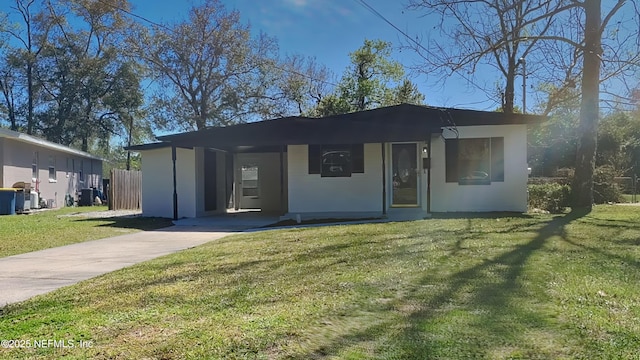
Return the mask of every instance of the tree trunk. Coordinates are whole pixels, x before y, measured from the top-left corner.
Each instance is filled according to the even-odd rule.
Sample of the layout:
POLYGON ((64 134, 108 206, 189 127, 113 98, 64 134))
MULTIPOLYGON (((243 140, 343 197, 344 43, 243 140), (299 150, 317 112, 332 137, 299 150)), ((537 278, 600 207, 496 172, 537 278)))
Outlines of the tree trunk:
POLYGON ((576 161, 575 176, 573 186, 573 207, 591 210, 593 202, 593 177, 595 165, 595 157, 597 146, 597 129, 599 117, 599 90, 600 66, 602 50, 601 45, 601 0, 585 0, 583 5, 585 9, 585 46, 583 58, 582 87, 582 92, 576 161))
POLYGON ((502 105, 502 109, 504 113, 509 114, 513 114, 514 110, 515 85, 516 67, 515 62, 510 59, 509 64, 508 72, 506 78, 506 83, 504 96, 504 100, 502 105))
MULTIPOLYGON (((31 58, 29 58, 27 66, 27 91, 28 95, 27 122, 27 134, 32 135, 34 126, 34 118, 33 114, 34 108, 34 101, 35 94, 34 96, 33 79, 33 66, 31 62, 31 58)), ((29 49, 29 56, 31 57, 31 52, 29 49)))

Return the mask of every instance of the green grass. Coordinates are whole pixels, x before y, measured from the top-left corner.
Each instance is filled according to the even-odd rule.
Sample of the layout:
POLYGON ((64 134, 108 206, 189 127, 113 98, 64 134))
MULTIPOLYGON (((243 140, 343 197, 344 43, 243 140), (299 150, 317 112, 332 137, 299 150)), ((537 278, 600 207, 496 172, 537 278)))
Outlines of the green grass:
POLYGON ((591 214, 537 215, 515 217, 479 216, 444 218, 402 223, 356 225, 268 231, 237 235, 105 275, 19 304, 10 305, 0 310, 0 339, 92 340, 92 348, 0 349, 0 358, 128 359, 133 358, 168 359, 517 359, 638 359, 640 341, 640 208, 616 206, 597 206, 591 214))
POLYGON ((107 206, 96 206, 94 207, 68 207, 57 210, 42 211, 29 215, 0 216, 0 257, 18 254, 54 247, 130 233, 142 230, 150 230, 173 225, 169 219, 133 217, 129 218, 92 219, 84 217, 67 217, 63 215, 93 211, 102 211, 107 210, 107 206))
MULTIPOLYGON (((633 203, 633 194, 622 194, 622 202, 625 203, 633 203)), ((640 201, 640 194, 636 194, 636 202, 640 201)))

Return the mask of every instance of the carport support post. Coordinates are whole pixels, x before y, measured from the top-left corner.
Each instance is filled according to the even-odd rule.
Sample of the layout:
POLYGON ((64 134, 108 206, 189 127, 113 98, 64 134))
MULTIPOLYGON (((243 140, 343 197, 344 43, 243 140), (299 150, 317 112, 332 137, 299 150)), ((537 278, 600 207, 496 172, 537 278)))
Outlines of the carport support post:
POLYGON ((428 151, 427 155, 429 159, 429 166, 427 170, 427 213, 430 214, 431 212, 431 164, 432 160, 431 156, 432 146, 432 136, 434 136, 430 133, 428 137, 427 144, 428 151))
POLYGON ((172 144, 171 150, 172 152, 172 160, 173 182, 173 219, 176 220, 178 219, 178 204, 177 187, 177 183, 176 160, 177 157, 176 152, 176 146, 172 144))
POLYGON ((387 198, 386 189, 387 191, 386 178, 386 166, 385 162, 386 158, 385 149, 385 143, 383 142, 381 143, 382 165, 382 213, 384 217, 387 213, 386 202, 387 198))
POLYGON ((280 147, 280 151, 279 155, 280 159, 280 194, 281 212, 284 216, 285 212, 285 203, 284 198, 285 200, 284 185, 284 176, 286 175, 284 169, 284 149, 285 145, 281 145, 280 147))

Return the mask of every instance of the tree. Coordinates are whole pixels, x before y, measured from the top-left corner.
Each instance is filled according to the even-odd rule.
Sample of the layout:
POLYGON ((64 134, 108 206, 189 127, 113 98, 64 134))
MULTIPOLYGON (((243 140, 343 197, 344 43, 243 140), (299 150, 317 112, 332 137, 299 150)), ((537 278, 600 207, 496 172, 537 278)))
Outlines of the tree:
MULTIPOLYGON (((563 98, 559 97, 561 93, 555 86, 546 83, 538 90, 550 94, 556 94, 556 98, 547 97, 548 101, 559 101, 553 105, 548 121, 528 127, 528 164, 532 169, 532 173, 538 176, 556 176, 556 171, 560 168, 573 168, 575 163, 579 118, 579 98, 577 89, 568 89, 562 93, 563 98)), ((538 109, 542 110, 548 107, 548 103, 541 103, 538 109)))
POLYGON ((55 26, 41 56, 39 80, 44 90, 43 112, 39 114, 39 125, 47 139, 67 145, 78 143, 83 151, 87 151, 92 140, 97 139, 103 146, 107 146, 112 135, 117 134, 122 115, 122 104, 139 107, 142 103, 138 77, 128 70, 129 64, 122 54, 123 31, 132 26, 116 9, 128 7, 126 0, 106 0, 98 2, 87 0, 76 0, 71 2, 57 3, 47 2, 47 8, 55 22, 55 26), (66 20, 73 19, 74 27, 66 20))
POLYGON ((279 93, 275 99, 274 105, 280 105, 280 109, 281 116, 292 114, 301 115, 310 115, 314 110, 333 89, 333 85, 330 81, 332 77, 332 73, 326 66, 318 64, 314 58, 305 58, 299 55, 292 55, 286 57, 276 69, 276 88, 279 93))
POLYGON ((615 171, 617 176, 631 176, 638 173, 640 162, 640 117, 638 112, 616 111, 604 117, 600 122, 598 130, 598 151, 596 157, 596 167, 607 165, 612 167, 615 171))
POLYGON ((421 104, 424 97, 412 82, 405 78, 405 74, 401 64, 391 59, 391 43, 380 40, 365 40, 363 46, 350 54, 351 63, 346 70, 333 94, 322 99, 314 112, 317 116, 324 116, 371 109, 383 106, 395 105, 404 102, 421 104))
POLYGON ((19 129, 19 105, 20 92, 15 90, 18 90, 17 79, 14 70, 8 63, 10 59, 7 59, 0 69, 0 92, 2 95, 3 105, 3 109, 6 113, 9 123, 10 129, 16 131, 19 129))
MULTIPOLYGON (((486 0, 413 0, 411 8, 423 8, 440 13, 444 23, 445 15, 451 15, 456 21, 457 30, 444 30, 454 35, 454 40, 466 39, 461 44, 480 45, 492 52, 498 49, 512 55, 508 50, 510 46, 528 42, 530 51, 534 51, 533 44, 551 43, 558 49, 569 49, 561 52, 571 54, 569 67, 565 62, 556 63, 552 61, 554 54, 542 53, 547 61, 538 63, 550 65, 538 69, 532 73, 564 73, 564 84, 558 84, 559 89, 575 86, 580 81, 580 120, 575 163, 576 170, 573 187, 573 206, 590 210, 593 202, 593 176, 597 143, 597 123, 599 118, 600 86, 602 81, 623 75, 630 69, 637 68, 640 58, 640 45, 637 41, 639 16, 636 8, 629 12, 634 18, 636 26, 623 34, 621 30, 627 15, 619 12, 627 0, 617 0, 606 12, 602 18, 601 0, 586 0, 582 1, 564 0, 531 2, 523 0, 514 1, 486 0), (486 22, 499 21, 497 37, 492 37, 491 33, 483 34, 483 29, 492 30, 483 26, 486 22), (601 61, 612 65, 605 75, 601 74, 601 61), (535 10, 533 12, 511 11, 519 7, 535 10), (504 31, 503 23, 512 24, 509 31, 504 31), (617 13, 621 18, 616 22, 612 21, 617 13), (558 71, 557 65, 564 67, 558 71), (581 76, 575 76, 576 70, 581 76), (495 15, 489 16, 493 10, 495 15), (607 40, 604 47, 603 39, 607 40), (613 28, 608 27, 613 23, 613 28)), ((462 47, 457 56, 443 58, 455 69, 461 69, 466 64, 476 64, 488 51, 474 51, 475 46, 462 47)), ((496 56, 496 66, 502 70, 500 62, 496 56)), ((513 61, 513 56, 509 56, 509 68, 513 61)), ((436 55, 432 49, 429 55, 436 55)))
MULTIPOLYGON (((418 69, 428 74, 437 74, 443 80, 454 74, 467 78, 473 78, 478 69, 487 66, 494 68, 504 77, 504 86, 501 90, 501 107, 505 113, 513 113, 517 70, 536 47, 538 41, 546 35, 553 23, 552 15, 561 11, 566 7, 563 0, 558 1, 494 0, 410 0, 408 8, 438 17, 439 23, 432 28, 439 29, 443 40, 432 40, 427 48, 418 43, 413 42, 408 45, 421 54, 427 66, 422 66, 418 69)), ((528 61, 528 73, 535 73, 538 67, 535 61, 528 61)), ((483 88, 489 96, 493 96, 491 88, 483 88)))
POLYGON ((247 120, 261 111, 259 102, 265 94, 265 89, 270 88, 266 76, 274 64, 271 60, 276 49, 274 40, 262 34, 256 38, 251 38, 248 26, 241 24, 238 11, 227 12, 218 0, 205 0, 202 5, 191 8, 187 20, 172 25, 156 26, 151 33, 139 33, 129 39, 136 54, 145 61, 159 81, 161 89, 154 97, 154 112, 160 126, 187 130, 202 129, 208 126, 223 126, 247 120))
POLYGON ((22 83, 14 80, 16 73, 23 75, 26 82, 26 111, 24 125, 27 134, 33 134, 36 125, 35 116, 36 99, 40 89, 36 81, 37 65, 40 57, 47 44, 49 33, 54 24, 53 20, 46 11, 34 11, 35 0, 16 0, 11 8, 18 16, 21 22, 11 26, 7 26, 4 31, 21 46, 10 49, 5 60, 5 68, 3 73, 2 90, 5 103, 7 107, 13 131, 18 129, 17 108, 22 105, 16 102, 18 97, 22 83), (10 76, 7 72, 11 72, 14 76, 10 76))

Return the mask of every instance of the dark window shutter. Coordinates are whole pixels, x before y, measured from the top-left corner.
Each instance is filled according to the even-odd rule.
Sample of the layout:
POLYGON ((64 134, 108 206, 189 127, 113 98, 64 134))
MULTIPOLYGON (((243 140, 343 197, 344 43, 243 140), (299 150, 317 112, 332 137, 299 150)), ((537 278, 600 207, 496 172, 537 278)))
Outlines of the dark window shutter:
POLYGON ((353 144, 351 148, 352 169, 352 173, 364 173, 364 144, 353 144))
POLYGON ((504 181, 504 137, 495 137, 491 139, 491 181, 500 182, 504 181))
POLYGON ((446 163, 445 166, 446 178, 446 182, 458 182, 459 178, 458 173, 458 139, 446 139, 445 142, 445 159, 446 163))
POLYGON ((322 149, 321 145, 308 145, 308 174, 321 174, 321 169, 322 149))

